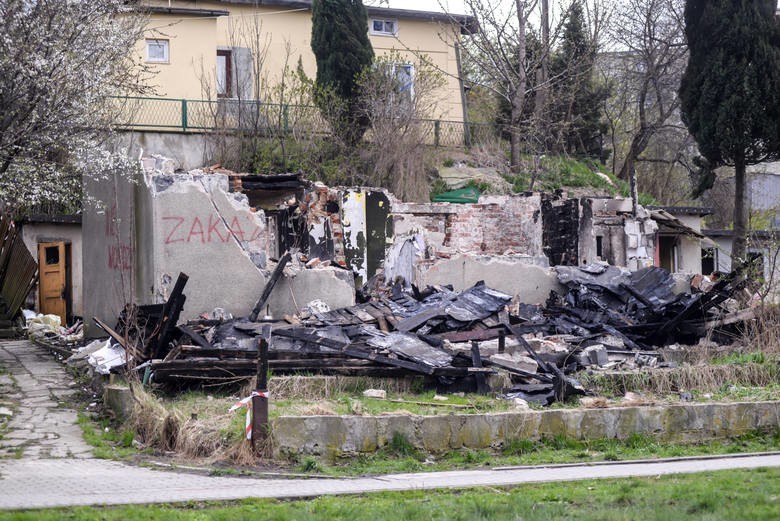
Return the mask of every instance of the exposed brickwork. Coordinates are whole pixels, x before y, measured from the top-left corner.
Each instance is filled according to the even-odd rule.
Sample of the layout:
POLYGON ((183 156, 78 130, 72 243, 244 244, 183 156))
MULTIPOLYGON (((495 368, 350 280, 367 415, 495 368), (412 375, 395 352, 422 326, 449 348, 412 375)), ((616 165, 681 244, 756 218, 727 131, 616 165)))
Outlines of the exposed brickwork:
POLYGON ((300 205, 300 211, 305 213, 309 227, 323 225, 325 220, 329 221, 333 242, 334 256, 333 261, 342 266, 346 266, 346 260, 343 236, 343 228, 340 215, 341 190, 321 185, 316 185, 313 190, 306 193, 300 205))
POLYGON ((543 256, 542 239, 541 198, 539 194, 485 197, 475 204, 436 203, 418 204, 393 202, 393 210, 396 236, 412 233, 421 233, 425 239, 426 251, 418 263, 424 259, 447 258, 458 252, 488 255, 499 255, 515 253, 533 256, 543 256))
POLYGON ((542 256, 542 221, 540 211, 540 195, 534 194, 529 196, 521 195, 487 198, 478 204, 458 205, 463 209, 456 214, 449 215, 446 222, 444 245, 456 251, 463 252, 498 255, 509 253, 517 253, 535 256, 542 256))

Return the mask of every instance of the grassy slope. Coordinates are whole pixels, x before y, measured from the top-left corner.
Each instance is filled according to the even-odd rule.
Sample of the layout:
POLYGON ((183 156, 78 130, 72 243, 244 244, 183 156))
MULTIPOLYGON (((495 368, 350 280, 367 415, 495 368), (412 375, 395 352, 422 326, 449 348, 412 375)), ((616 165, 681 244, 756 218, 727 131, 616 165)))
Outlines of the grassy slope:
MULTIPOLYGON (((605 172, 606 168, 600 167, 595 161, 585 161, 559 156, 543 156, 539 164, 539 172, 536 178, 534 186, 534 191, 553 192, 558 189, 581 189, 586 192, 615 196, 630 197, 629 185, 626 181, 620 180, 610 173, 604 173, 608 180, 594 172, 605 172)), ((527 192, 532 176, 531 168, 521 169, 521 173, 503 176, 511 184, 513 193, 527 192)), ((466 186, 474 186, 484 193, 490 193, 490 185, 478 180, 473 180, 466 186)), ((650 195, 640 193, 639 200, 640 204, 647 205, 658 204, 650 195)), ((432 186, 431 196, 450 190, 442 182, 432 186)), ((529 159, 529 165, 534 163, 529 159)))
POLYGON ((248 500, 235 503, 191 503, 179 505, 54 509, 0 514, 0 520, 177 520, 354 520, 391 521, 424 519, 431 521, 523 520, 530 521, 555 519, 610 520, 771 520, 780 518, 780 469, 755 469, 660 477, 528 485, 512 488, 491 488, 460 491, 422 491, 373 494, 364 496, 328 497, 302 501, 248 500))

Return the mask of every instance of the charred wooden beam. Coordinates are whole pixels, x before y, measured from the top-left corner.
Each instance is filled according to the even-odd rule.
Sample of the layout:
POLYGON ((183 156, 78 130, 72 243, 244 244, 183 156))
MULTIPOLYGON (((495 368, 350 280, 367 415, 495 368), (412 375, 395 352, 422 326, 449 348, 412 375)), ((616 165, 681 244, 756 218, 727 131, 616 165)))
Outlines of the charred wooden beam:
POLYGON ((260 298, 255 305, 249 317, 250 321, 255 322, 266 303, 274 287, 281 276, 284 268, 291 259, 291 254, 287 251, 279 260, 276 267, 267 283, 266 284, 260 298))

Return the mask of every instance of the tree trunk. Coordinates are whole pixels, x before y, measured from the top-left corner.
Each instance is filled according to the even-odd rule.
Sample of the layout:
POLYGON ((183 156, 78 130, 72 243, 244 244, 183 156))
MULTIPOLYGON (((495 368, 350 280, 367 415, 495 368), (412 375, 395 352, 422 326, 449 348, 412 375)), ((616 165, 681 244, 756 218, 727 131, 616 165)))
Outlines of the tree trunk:
POLYGON ((510 172, 517 174, 520 170, 520 165, 521 149, 520 144, 521 138, 519 125, 512 123, 510 130, 510 172))
POLYGON ((629 150, 618 175, 618 179, 629 180, 631 174, 635 169, 635 164, 637 159, 647 147, 648 143, 654 132, 646 128, 643 128, 633 136, 629 150))
POLYGON ((525 67, 526 57, 526 25, 525 0, 515 0, 516 4, 518 23, 517 64, 517 83, 512 94, 511 104, 510 127, 510 170, 514 173, 518 173, 520 169, 521 158, 520 154, 521 150, 520 143, 520 127, 525 99, 525 92, 527 85, 527 80, 525 67))
POLYGON ((748 224, 748 214, 747 193, 746 166, 744 157, 739 157, 735 159, 735 191, 734 214, 734 236, 731 255, 732 263, 732 268, 736 267, 738 263, 743 262, 746 258, 746 243, 748 224))
POLYGON ((549 73, 550 39, 549 14, 549 0, 541 0, 541 35, 542 55, 540 59, 540 66, 537 72, 537 88, 535 96, 534 113, 534 121, 537 126, 538 133, 542 138, 542 142, 546 144, 549 138, 548 133, 548 116, 546 112, 547 106, 550 96, 549 73))

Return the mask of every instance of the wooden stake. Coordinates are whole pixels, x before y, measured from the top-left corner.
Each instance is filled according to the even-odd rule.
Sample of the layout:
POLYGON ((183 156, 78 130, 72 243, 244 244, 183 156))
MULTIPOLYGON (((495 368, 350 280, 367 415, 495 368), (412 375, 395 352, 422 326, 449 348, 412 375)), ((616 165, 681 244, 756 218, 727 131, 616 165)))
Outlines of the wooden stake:
POLYGON ((267 440, 269 431, 268 426, 268 399, 267 395, 268 391, 268 354, 271 326, 266 324, 263 328, 258 347, 257 374, 257 381, 256 390, 258 394, 252 397, 252 428, 251 443, 254 454, 260 453, 264 447, 267 440))

